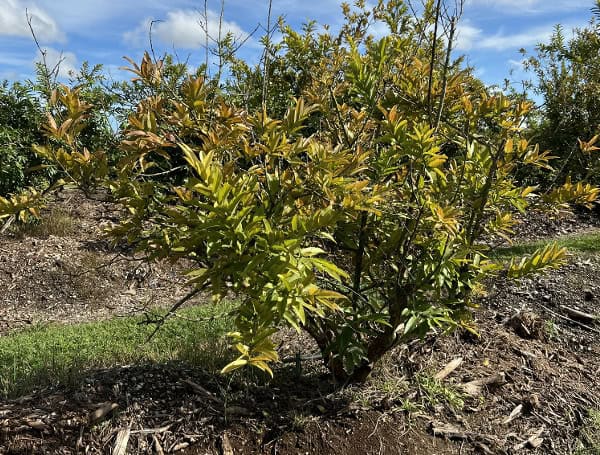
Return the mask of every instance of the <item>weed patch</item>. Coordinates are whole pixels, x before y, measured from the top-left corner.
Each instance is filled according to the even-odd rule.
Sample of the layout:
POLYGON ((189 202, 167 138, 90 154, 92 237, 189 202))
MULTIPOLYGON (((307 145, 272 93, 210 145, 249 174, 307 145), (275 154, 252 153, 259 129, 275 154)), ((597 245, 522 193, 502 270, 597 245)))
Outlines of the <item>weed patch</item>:
POLYGON ((600 455, 600 410, 594 409, 590 409, 588 418, 584 427, 581 431, 581 434, 577 450, 575 451, 575 455, 600 455))
POLYGON ((32 220, 28 222, 14 225, 13 234, 19 238, 26 237, 46 238, 50 236, 66 237, 72 234, 75 230, 75 221, 72 216, 68 211, 61 209, 55 209, 44 215, 44 218, 40 220, 32 220))
POLYGON ((453 387, 445 384, 441 381, 427 374, 418 374, 416 378, 422 400, 424 405, 432 407, 441 404, 446 404, 457 410, 464 408, 464 394, 453 387))

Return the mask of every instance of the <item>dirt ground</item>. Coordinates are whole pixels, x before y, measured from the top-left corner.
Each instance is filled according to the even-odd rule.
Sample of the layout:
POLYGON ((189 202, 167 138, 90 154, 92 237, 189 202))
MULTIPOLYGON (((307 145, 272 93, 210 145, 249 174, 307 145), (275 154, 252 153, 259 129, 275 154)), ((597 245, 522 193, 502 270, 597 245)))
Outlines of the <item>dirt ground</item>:
POLYGON ((112 246, 103 235, 103 229, 116 220, 118 213, 114 205, 89 200, 76 192, 65 192, 59 199, 48 204, 46 213, 47 223, 22 230, 9 229, 4 236, 0 236, 0 334, 29 325, 41 322, 74 323, 108 318, 116 315, 138 314, 148 307, 169 305, 186 293, 182 286, 184 282, 173 265, 166 263, 147 265, 136 259, 129 250, 112 246))
MULTIPOLYGON (((491 282, 475 315, 480 337, 464 332, 411 343, 392 352, 367 386, 339 389, 317 360, 277 365, 272 382, 249 372, 223 377, 183 364, 125 365, 106 370, 88 371, 79 383, 33 391, 30 395, 0 402, 0 454, 58 453, 320 454, 558 454, 574 454, 579 443, 592 445, 585 431, 589 409, 600 410, 600 323, 577 319, 564 308, 592 314, 600 314, 600 258, 588 255, 576 258, 562 269, 519 283, 491 282), (458 366, 442 380, 432 382, 431 378, 454 360, 458 366), (127 452, 119 452, 119 441, 127 440, 127 452)), ((118 216, 111 205, 90 201, 68 192, 48 208, 73 220, 60 235, 44 232, 10 233, 0 236, 0 335, 43 321, 74 323, 142 312, 148 306, 169 305, 185 292, 176 267, 169 264, 142 265, 129 251, 111 246, 101 236, 101 227, 118 216)), ((530 238, 598 229, 596 217, 586 214, 556 220, 537 217, 519 231, 519 237, 530 238)), ((283 339, 288 356, 309 342, 287 333, 283 339)))

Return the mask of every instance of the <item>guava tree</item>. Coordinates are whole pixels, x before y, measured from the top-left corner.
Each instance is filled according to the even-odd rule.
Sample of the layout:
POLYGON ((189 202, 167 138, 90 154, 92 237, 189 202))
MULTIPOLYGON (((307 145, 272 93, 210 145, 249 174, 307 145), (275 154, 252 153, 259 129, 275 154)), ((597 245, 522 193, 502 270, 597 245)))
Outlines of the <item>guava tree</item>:
MULTIPOLYGON (((271 373, 270 364, 279 359, 272 335, 286 326, 305 331, 315 340, 329 369, 339 381, 363 381, 386 352, 410 339, 460 326, 475 331, 469 320, 473 291, 487 275, 502 273, 514 279, 562 263, 566 251, 551 245, 519 261, 503 264, 487 258, 486 238, 510 235, 514 211, 524 211, 532 202, 550 207, 572 201, 590 204, 599 191, 589 185, 570 183, 542 196, 535 196, 535 187, 522 187, 513 179, 516 169, 526 166, 548 169, 550 156, 529 143, 521 128, 531 105, 487 92, 471 74, 457 65, 432 65, 423 30, 408 18, 401 2, 381 3, 377 18, 390 26, 390 35, 378 40, 367 34, 368 21, 353 20, 336 39, 316 38, 331 43, 331 50, 314 59, 300 97, 291 101, 284 115, 272 119, 264 109, 248 111, 236 106, 201 77, 189 77, 172 98, 159 90, 153 91, 129 118, 121 146, 122 159, 113 178, 101 177, 127 213, 111 235, 130 242, 151 261, 158 258, 185 259, 191 266, 187 274, 194 293, 209 292, 216 300, 227 298, 237 302, 232 313, 237 329, 228 336, 240 356, 224 368, 224 373, 247 364, 271 373), (184 162, 186 178, 182 182, 156 178, 155 164, 184 162)), ((76 126, 88 107, 73 108, 61 123, 50 120, 49 135, 63 134, 63 153, 77 157, 76 126)), ((161 84, 162 64, 146 55, 140 65, 131 68, 139 82, 151 88, 161 84)), ((62 103, 76 98, 70 90, 63 88, 62 103)), ((50 158, 55 151, 49 145, 43 152, 50 158)), ((89 166, 93 168, 95 155, 90 153, 89 166)))

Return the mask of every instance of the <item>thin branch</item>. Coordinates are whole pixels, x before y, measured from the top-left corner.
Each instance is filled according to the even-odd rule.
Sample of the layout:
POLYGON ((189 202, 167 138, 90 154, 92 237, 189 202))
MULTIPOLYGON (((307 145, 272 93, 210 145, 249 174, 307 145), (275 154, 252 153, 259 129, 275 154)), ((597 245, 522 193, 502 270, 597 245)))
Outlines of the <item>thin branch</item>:
POLYGON ((208 12, 208 5, 207 7, 208 0, 204 0, 204 17, 205 25, 204 29, 205 35, 205 76, 210 78, 209 65, 209 43, 208 12))
POLYGON ((145 321, 139 324, 149 324, 153 323, 157 325, 154 330, 147 339, 146 342, 151 341, 161 327, 166 323, 169 318, 173 316, 180 307, 199 293, 205 289, 207 285, 197 288, 195 288, 175 303, 169 310, 166 314, 159 319, 154 321, 149 320, 145 321))
POLYGON ((435 15, 435 21, 434 25, 433 38, 431 48, 431 53, 429 73, 427 96, 427 102, 429 121, 431 127, 432 125, 433 104, 432 98, 433 82, 434 68, 436 56, 436 50, 438 35, 438 29, 440 17, 441 3, 442 0, 437 0, 435 15))
POLYGON ((221 0, 221 5, 219 18, 218 33, 218 43, 217 43, 219 63, 218 66, 218 71, 216 81, 217 88, 219 86, 222 74, 224 63, 223 53, 222 34, 223 21, 224 17, 225 1, 221 0))
POLYGON ((182 165, 181 165, 165 171, 149 174, 139 174, 139 177, 149 177, 151 178, 170 174, 179 170, 186 168, 188 166, 182 165))
POLYGON ((148 38, 149 40, 149 44, 154 64, 156 64, 157 63, 157 59, 155 53, 153 42, 152 33, 153 26, 155 23, 164 22, 161 20, 153 20, 150 22, 149 29, 149 34, 148 38))
POLYGON ((582 323, 571 318, 565 316, 561 314, 557 313, 545 306, 541 304, 540 305, 540 306, 552 315, 559 318, 577 325, 587 330, 591 331, 595 333, 600 334, 600 330, 597 329, 588 325, 582 323))
POLYGON ((272 34, 271 26, 272 0, 269 0, 267 20, 266 39, 264 53, 264 65, 263 76, 262 99, 262 106, 263 114, 266 113, 266 100, 268 88, 269 74, 270 57, 271 47, 271 32, 272 34))
POLYGON ((31 35, 42 58, 41 64, 43 69, 43 73, 42 75, 47 93, 43 94, 46 96, 46 101, 49 102, 52 89, 59 72, 60 66, 64 60, 63 54, 61 53, 58 60, 52 69, 52 70, 49 69, 47 59, 47 49, 43 49, 40 44, 32 24, 32 20, 33 16, 28 11, 27 7, 25 11, 26 19, 31 35))
POLYGON ((0 230, 0 235, 4 234, 16 219, 16 215, 10 215, 0 230))
POLYGON ((450 30, 448 36, 448 42, 446 52, 446 56, 443 69, 442 80, 442 86, 440 103, 434 128, 434 130, 437 130, 439 126, 441 120, 442 114, 444 108, 447 89, 448 75, 448 71, 450 64, 451 55, 453 48, 453 42, 456 29, 457 17, 452 17, 450 21, 450 30))

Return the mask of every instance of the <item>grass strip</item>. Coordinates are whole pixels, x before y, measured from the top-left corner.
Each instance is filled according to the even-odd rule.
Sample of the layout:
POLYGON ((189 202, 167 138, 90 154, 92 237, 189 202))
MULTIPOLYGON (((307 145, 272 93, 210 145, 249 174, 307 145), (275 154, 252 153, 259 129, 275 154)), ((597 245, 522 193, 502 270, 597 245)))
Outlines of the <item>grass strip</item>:
POLYGON ((152 340, 146 342, 155 325, 139 324, 144 320, 143 316, 115 318, 110 320, 72 325, 40 325, 15 333, 0 337, 0 395, 5 398, 22 395, 36 388, 50 385, 75 383, 86 370, 109 367, 121 364, 181 360, 210 369, 222 367, 227 357, 227 347, 221 336, 231 329, 232 321, 225 314, 232 304, 194 306, 181 310, 176 317, 169 319, 152 340))
POLYGON ((592 232, 590 233, 576 234, 548 239, 544 239, 535 241, 516 244, 507 247, 497 248, 489 252, 488 256, 492 258, 496 258, 500 259, 505 258, 518 257, 530 254, 550 243, 555 242, 561 247, 565 247, 571 251, 585 253, 595 253, 600 252, 600 232, 592 232))

